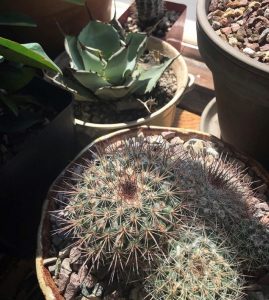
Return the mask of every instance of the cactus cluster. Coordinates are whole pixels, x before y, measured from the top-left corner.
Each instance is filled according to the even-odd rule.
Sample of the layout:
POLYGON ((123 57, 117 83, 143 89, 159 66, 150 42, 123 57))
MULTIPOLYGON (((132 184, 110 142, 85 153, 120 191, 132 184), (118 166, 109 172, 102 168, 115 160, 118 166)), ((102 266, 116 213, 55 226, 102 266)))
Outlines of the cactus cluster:
POLYGON ((107 277, 111 280, 124 278, 126 282, 145 278, 149 298, 156 299, 241 299, 242 282, 239 270, 269 265, 269 230, 253 217, 253 208, 248 200, 255 196, 251 188, 251 183, 235 164, 220 156, 202 153, 194 153, 184 146, 170 143, 162 138, 140 136, 132 138, 127 138, 107 146, 98 144, 92 152, 92 159, 83 165, 83 171, 75 177, 75 181, 69 186, 69 190, 61 193, 65 198, 65 202, 59 201, 59 209, 52 213, 61 221, 57 232, 69 236, 72 242, 83 251, 86 261, 94 272, 99 269, 105 270, 107 277))
POLYGON ((181 233, 177 240, 170 243, 170 250, 166 259, 162 258, 158 267, 146 280, 145 288, 148 294, 147 299, 159 300, 170 299, 179 299, 183 300, 196 299, 216 299, 229 300, 240 299, 242 293, 243 279, 236 269, 236 263, 230 253, 230 249, 221 247, 221 242, 219 238, 214 236, 214 233, 207 233, 202 230, 198 231, 195 227, 181 233))
POLYGON ((105 23, 95 20, 91 20, 82 30, 78 36, 65 35, 65 48, 70 60, 70 71, 72 78, 60 76, 53 82, 63 85, 83 96, 87 95, 89 100, 93 94, 96 98, 104 101, 109 100, 118 100, 133 94, 139 96, 152 91, 163 73, 171 64, 175 58, 162 57, 162 63, 157 63, 149 68, 144 67, 138 63, 141 57, 146 49, 148 37, 146 33, 133 32, 125 33, 121 25, 114 17, 110 23, 105 23))
POLYGON ((162 0, 136 0, 136 6, 138 14, 138 19, 139 27, 143 30, 150 26, 152 26, 160 20, 164 15, 164 1, 162 0))

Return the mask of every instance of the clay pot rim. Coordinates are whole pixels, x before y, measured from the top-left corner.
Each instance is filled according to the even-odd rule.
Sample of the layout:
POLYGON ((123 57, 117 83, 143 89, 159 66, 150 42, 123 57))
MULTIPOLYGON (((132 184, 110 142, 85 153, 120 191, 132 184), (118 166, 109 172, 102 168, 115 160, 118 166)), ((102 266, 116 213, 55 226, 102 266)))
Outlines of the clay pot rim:
POLYGON ((225 52, 229 59, 240 65, 246 69, 250 69, 252 72, 257 73, 261 76, 268 78, 269 74, 269 66, 263 63, 256 61, 240 51, 232 47, 229 43, 225 41, 220 37, 218 36, 211 26, 208 20, 207 15, 208 9, 207 5, 210 0, 198 0, 197 3, 197 26, 200 26, 207 36, 210 42, 214 44, 217 49, 218 47, 220 51, 225 52))
MULTIPOLYGON (((263 168, 261 164, 248 156, 238 151, 232 146, 209 134, 200 131, 169 127, 151 126, 144 125, 127 129, 118 130, 117 132, 110 133, 98 138, 83 149, 55 180, 52 184, 51 187, 57 183, 68 168, 83 156, 86 152, 86 150, 98 144, 107 143, 111 140, 114 141, 123 137, 132 137, 137 135, 142 132, 145 136, 150 135, 156 135, 166 131, 170 131, 175 132, 177 136, 186 140, 192 138, 196 138, 200 139, 224 146, 226 150, 231 151, 236 158, 247 164, 250 169, 267 184, 269 184, 269 173, 263 168)), ((38 281, 46 300, 65 300, 60 294, 49 272, 43 264, 44 248, 43 246, 44 230, 46 233, 45 222, 48 221, 47 214, 50 202, 47 196, 42 209, 42 215, 38 231, 36 258, 36 269, 38 281)))

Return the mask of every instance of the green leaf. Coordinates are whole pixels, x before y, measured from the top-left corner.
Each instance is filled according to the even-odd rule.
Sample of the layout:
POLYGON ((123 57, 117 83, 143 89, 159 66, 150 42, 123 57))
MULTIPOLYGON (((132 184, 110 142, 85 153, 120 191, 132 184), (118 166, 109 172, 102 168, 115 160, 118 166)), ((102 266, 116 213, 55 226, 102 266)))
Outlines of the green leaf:
POLYGON ((0 67, 0 88, 5 90, 10 93, 13 93, 21 89, 25 86, 32 80, 35 75, 35 69, 34 69, 30 67, 21 67, 8 64, 2 64, 0 67))
POLYGON ((138 61, 144 52, 146 48, 148 39, 147 34, 143 33, 129 33, 127 36, 126 41, 128 45, 129 43, 128 64, 124 75, 126 79, 129 74, 133 72, 135 68, 138 61))
POLYGON ((116 18, 116 9, 115 12, 113 19, 108 23, 110 24, 116 29, 120 37, 124 42, 125 40, 125 31, 118 20, 116 18))
POLYGON ((0 25, 16 26, 33 27, 37 27, 37 25, 33 20, 32 18, 24 14, 15 12, 1 12, 0 17, 0 25))
POLYGON ((103 55, 106 60, 114 53, 118 51, 121 47, 120 37, 115 28, 114 28, 109 24, 98 21, 90 21, 83 29, 80 33, 78 38, 80 42, 84 45, 92 48, 101 50, 103 55))
POLYGON ((84 6, 85 2, 85 0, 63 0, 66 2, 79 5, 82 6, 84 6))
POLYGON ((143 95, 146 93, 150 93, 155 86, 165 70, 169 67, 178 56, 177 56, 173 58, 166 58, 165 62, 160 65, 154 66, 147 70, 142 72, 138 78, 138 79, 135 84, 135 86, 133 92, 138 95, 143 95))
POLYGON ((1 55, 8 60, 21 63, 25 65, 30 66, 41 69, 50 70, 62 73, 58 66, 51 61, 45 53, 41 46, 36 43, 26 44, 22 45, 18 43, 11 40, 0 37, 0 55, 1 55))
POLYGON ((73 76, 85 87, 89 89, 93 92, 94 92, 100 88, 107 87, 111 86, 109 85, 111 84, 102 78, 103 77, 98 76, 98 74, 85 71, 77 71, 73 73, 73 76))
POLYGON ((83 70, 84 68, 83 62, 78 49, 77 46, 77 37, 73 36, 66 35, 64 45, 65 45, 65 49, 71 60, 71 68, 73 68, 79 70, 83 70))
POLYGON ((123 80, 133 72, 136 66, 136 63, 142 54, 142 48, 146 47, 146 42, 147 38, 146 34, 141 33, 132 33, 128 35, 127 45, 111 56, 108 61, 105 71, 105 76, 108 81, 115 85, 119 85, 123 83, 123 80))
POLYGON ((136 80, 137 79, 130 78, 126 84, 127 85, 121 86, 115 86, 99 88, 95 93, 96 96, 101 99, 105 100, 109 100, 113 101, 114 100, 118 100, 130 94, 132 94, 136 80))
MULTIPOLYGON (((10 110, 11 111, 17 116, 18 114, 18 108, 16 104, 7 96, 2 93, 0 93, 0 102, 1 100, 3 104, 7 106, 10 110)), ((2 118, 1 116, 1 120, 2 122, 2 118)))
POLYGON ((77 47, 83 61, 85 71, 102 73, 103 70, 106 64, 104 62, 101 58, 101 57, 96 55, 96 50, 94 49, 93 51, 88 48, 84 47, 79 41, 77 47))

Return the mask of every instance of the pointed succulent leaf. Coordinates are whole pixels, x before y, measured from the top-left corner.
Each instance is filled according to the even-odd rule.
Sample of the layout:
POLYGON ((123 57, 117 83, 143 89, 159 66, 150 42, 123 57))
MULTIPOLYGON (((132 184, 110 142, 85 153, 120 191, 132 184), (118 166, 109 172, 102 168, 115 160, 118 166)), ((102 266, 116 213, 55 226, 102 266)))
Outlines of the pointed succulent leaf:
POLYGON ((116 15, 116 9, 115 12, 113 19, 109 22, 117 31, 122 41, 125 41, 125 31, 119 21, 117 20, 116 15))
POLYGON ((110 83, 105 80, 96 73, 92 73, 87 71, 75 71, 73 74, 73 75, 76 79, 78 81, 85 87, 89 89, 93 92, 94 92, 99 89, 105 87, 109 87, 110 85, 110 83))
POLYGON ((124 78, 123 74, 125 73, 128 63, 128 56, 129 50, 127 46, 122 48, 110 57, 107 63, 107 65, 105 69, 105 76, 108 81, 114 85, 119 85, 123 83, 124 78))
POLYGON ((137 79, 131 78, 130 78, 126 84, 126 85, 119 86, 115 86, 99 88, 95 93, 95 95, 99 98, 103 100, 109 100, 114 101, 112 100, 117 100, 126 96, 132 93, 136 80, 137 79))
POLYGON ((26 44, 22 45, 18 43, 11 40, 0 37, 0 55, 8 60, 21 63, 30 66, 41 69, 50 70, 55 72, 62 73, 58 66, 49 59, 42 48, 39 44, 35 43, 26 44))
POLYGON ((84 70, 91 72, 95 72, 102 73, 103 69, 104 69, 105 65, 101 57, 96 55, 96 51, 93 51, 88 48, 84 47, 80 42, 78 42, 77 47, 83 61, 84 66, 84 70))
POLYGON ((61 88, 66 90, 70 92, 76 96, 76 101, 79 94, 79 100, 84 101, 89 101, 93 102, 96 101, 96 98, 91 91, 82 85, 76 80, 74 80, 74 78, 72 74, 67 74, 72 71, 68 69, 64 72, 68 72, 65 76, 58 74, 55 76, 51 76, 51 74, 46 73, 45 75, 47 79, 53 82, 53 83, 61 88))
POLYGON ((71 60, 71 68, 72 68, 79 70, 83 70, 84 69, 84 65, 78 49, 77 46, 77 37, 73 36, 66 35, 64 45, 65 45, 65 49, 71 60))
POLYGON ((105 59, 108 59, 111 55, 119 50, 121 46, 119 34, 113 26, 107 23, 103 23, 99 21, 90 21, 83 29, 80 33, 78 37, 79 41, 84 45, 93 48, 101 50, 103 55, 105 59))
POLYGON ((151 68, 141 73, 136 82, 134 90, 134 93, 138 95, 143 95, 143 94, 151 92, 152 90, 156 85, 163 73, 173 62, 177 57, 177 56, 173 58, 166 58, 165 62, 159 65, 151 67, 151 68))
POLYGON ((135 68, 138 61, 145 50, 147 45, 147 41, 148 37, 145 33, 129 33, 126 38, 126 42, 129 46, 128 47, 129 50, 128 55, 128 65, 125 72, 124 77, 126 78, 129 74, 133 72, 135 68))
POLYGON ((16 26, 33 27, 37 27, 37 25, 33 20, 32 18, 24 14, 11 11, 13 12, 1 12, 0 17, 0 25, 16 26))

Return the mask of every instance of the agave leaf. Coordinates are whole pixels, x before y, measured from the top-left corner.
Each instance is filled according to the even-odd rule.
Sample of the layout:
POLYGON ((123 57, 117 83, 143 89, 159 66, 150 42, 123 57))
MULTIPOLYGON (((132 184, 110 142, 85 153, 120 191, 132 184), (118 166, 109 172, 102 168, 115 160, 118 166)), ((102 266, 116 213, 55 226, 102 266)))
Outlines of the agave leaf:
POLYGON ((73 36, 66 35, 64 45, 65 45, 65 49, 71 60, 71 67, 78 70, 82 70, 84 69, 84 65, 78 49, 77 46, 77 37, 73 36))
POLYGON ((99 98, 103 100, 109 100, 114 101, 112 100, 117 100, 126 96, 132 93, 136 81, 137 80, 133 78, 129 78, 128 83, 127 81, 126 85, 118 86, 114 86, 99 88, 95 93, 95 95, 99 98))
POLYGON ((124 79, 130 75, 135 69, 137 60, 143 52, 145 45, 146 47, 146 42, 147 38, 146 34, 132 33, 127 36, 127 45, 111 56, 108 61, 105 71, 105 76, 109 82, 115 85, 119 85, 123 83, 124 79))
POLYGON ((119 50, 121 46, 120 37, 118 33, 115 28, 114 28, 109 24, 98 21, 90 21, 83 29, 80 33, 78 37, 79 41, 85 46, 101 50, 104 58, 108 59, 111 55, 119 50))
POLYGON ((65 74, 65 76, 58 74, 56 76, 52 76, 49 74, 45 74, 46 78, 59 87, 68 91, 75 95, 81 95, 80 100, 89 101, 96 101, 96 99, 92 92, 88 89, 80 84, 76 79, 75 81, 72 74, 69 75, 65 74))
POLYGON ((123 76, 126 70, 128 62, 128 58, 129 48, 127 46, 122 48, 110 57, 107 63, 107 65, 105 69, 105 76, 108 81, 114 85, 119 85, 123 83, 124 76, 123 76))
POLYGON ((147 34, 143 33, 129 33, 127 36, 126 41, 128 45, 129 43, 128 63, 124 76, 126 78, 129 74, 133 72, 136 66, 137 62, 140 58, 141 56, 144 52, 146 48, 148 39, 147 34))
POLYGON ((86 71, 75 71, 73 74, 73 75, 76 79, 78 81, 85 87, 89 89, 93 92, 94 92, 99 89, 105 87, 110 87, 110 83, 108 82, 97 74, 86 71))
POLYGON ((26 44, 22 45, 18 43, 11 40, 0 37, 0 55, 8 60, 21 63, 30 66, 41 69, 50 70, 61 73, 61 71, 58 66, 51 61, 45 53, 41 46, 39 44, 35 43, 26 44))
POLYGON ((116 14, 116 9, 115 12, 113 19, 109 22, 117 31, 121 39, 121 40, 125 41, 125 31, 118 20, 117 21, 116 14))
POLYGON ((1 12, 0 17, 0 25, 16 26, 33 27, 37 27, 37 25, 33 20, 32 18, 24 14, 16 12, 1 12))
POLYGON ((93 72, 102 73, 105 66, 101 57, 96 55, 96 51, 93 51, 88 48, 85 47, 78 41, 77 47, 83 61, 84 66, 84 70, 91 72, 93 72))
POLYGON ((159 65, 151 67, 151 68, 141 73, 136 82, 135 85, 133 92, 137 95, 143 95, 143 94, 151 92, 152 90, 156 85, 158 81, 163 73, 173 62, 178 56, 177 56, 173 58, 166 58, 165 62, 159 65))

